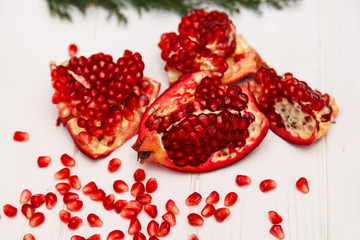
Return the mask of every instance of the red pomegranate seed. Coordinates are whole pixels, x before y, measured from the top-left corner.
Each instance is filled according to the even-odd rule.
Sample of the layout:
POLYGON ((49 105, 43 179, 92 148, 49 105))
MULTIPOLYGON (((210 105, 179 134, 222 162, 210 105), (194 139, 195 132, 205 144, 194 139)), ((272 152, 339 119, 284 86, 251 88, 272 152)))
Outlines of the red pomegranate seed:
POLYGON ((151 203, 152 198, 151 195, 145 193, 145 194, 140 195, 136 197, 136 200, 142 204, 143 205, 147 205, 147 204, 151 203))
POLYGON ((143 233, 139 232, 135 234, 133 238, 133 240, 146 240, 146 237, 143 233))
POLYGON ((107 239, 108 240, 119 240, 124 239, 125 235, 124 234, 121 230, 114 230, 108 234, 107 239))
POLYGON ((200 239, 196 236, 198 235, 193 234, 191 236, 190 234, 189 240, 198 240, 200 239))
POLYGON ((96 191, 90 194, 90 199, 94 201, 103 201, 106 196, 106 193, 101 189, 97 189, 96 191))
POLYGON ((118 193, 120 193, 127 192, 129 189, 128 185, 122 180, 116 180, 115 182, 114 180, 113 187, 114 191, 118 193))
POLYGON ((91 213, 87 216, 87 220, 90 226, 93 227, 101 227, 103 226, 103 222, 96 214, 92 213, 91 213))
POLYGON ((201 215, 205 217, 209 217, 213 215, 214 215, 215 209, 214 205, 210 204, 206 204, 202 210, 201 213, 201 215))
POLYGON ((128 229, 128 233, 131 235, 133 235, 138 232, 140 232, 142 227, 140 222, 137 218, 133 218, 132 220, 131 218, 130 224, 128 229))
POLYGON ((237 175, 236 178, 236 180, 235 180, 238 186, 241 186, 239 187, 245 186, 251 184, 251 178, 245 175, 237 175))
POLYGON ((55 187, 60 194, 64 195, 68 192, 69 192, 71 188, 70 184, 62 182, 57 184, 56 183, 55 187))
POLYGON ((45 218, 44 214, 40 212, 35 212, 29 220, 29 225, 32 227, 36 227, 40 225, 44 222, 45 218))
POLYGON ((70 218, 68 223, 67 225, 69 229, 73 229, 74 230, 78 228, 79 228, 82 223, 82 219, 76 216, 70 218))
POLYGON ((67 209, 71 211, 77 211, 81 210, 81 209, 83 206, 83 201, 79 200, 69 200, 66 204, 67 209))
POLYGON ((137 210, 138 214, 139 213, 142 211, 143 207, 143 205, 139 202, 136 200, 131 200, 127 203, 126 208, 131 208, 137 210))
POLYGON ((63 168, 57 172, 56 172, 54 176, 56 180, 61 180, 68 179, 70 176, 70 169, 66 167, 64 168, 63 168))
POLYGON ((7 204, 3 206, 3 211, 5 215, 9 217, 13 217, 16 216, 17 212, 17 208, 9 204, 7 204))
POLYGON ((220 209, 216 209, 214 213, 215 219, 219 222, 223 222, 230 214, 230 210, 227 208, 218 208, 220 209))
POLYGON ((148 223, 147 228, 147 232, 150 237, 153 236, 155 236, 157 232, 159 227, 159 223, 157 221, 153 220, 152 220, 148 223))
POLYGON ((144 170, 139 168, 139 169, 136 170, 133 175, 135 181, 138 182, 145 180, 146 176, 145 172, 144 170))
POLYGON ((26 218, 30 219, 33 215, 35 211, 35 207, 34 209, 30 204, 24 204, 23 206, 22 204, 21 211, 26 218))
POLYGON ((269 219, 272 224, 279 224, 281 223, 283 219, 282 218, 277 212, 273 211, 269 211, 268 213, 269 219))
POLYGON ((51 157, 49 156, 39 156, 37 160, 37 163, 40 168, 44 168, 48 166, 49 165, 51 161, 51 157))
POLYGON ((100 234, 95 234, 91 236, 86 239, 87 240, 101 240, 100 234))
POLYGON ((126 208, 125 206, 121 212, 121 217, 127 219, 131 219, 137 217, 138 213, 139 212, 135 209, 131 208, 126 208))
POLYGON ((152 236, 147 240, 158 240, 160 239, 155 236, 152 236))
POLYGON ((69 56, 72 57, 76 56, 78 50, 77 45, 73 44, 70 44, 69 47, 69 56))
POLYGON ((31 190, 25 189, 21 192, 20 197, 20 202, 21 204, 25 204, 28 203, 32 195, 33 194, 29 191, 31 190))
POLYGON ((203 218, 198 214, 196 213, 191 213, 187 216, 189 224, 192 226, 202 226, 204 222, 203 218))
POLYGON ((118 200, 117 200, 114 205, 115 209, 116 214, 117 213, 120 213, 125 206, 126 206, 128 202, 125 200, 120 200, 122 199, 118 200))
POLYGON ((281 226, 282 225, 273 225, 270 230, 270 233, 279 240, 281 240, 285 238, 285 235, 281 226))
POLYGON ((155 218, 156 218, 156 217, 158 213, 157 207, 158 206, 149 204, 144 206, 144 210, 150 217, 155 218))
POLYGON ((234 192, 229 192, 225 197, 224 201, 224 205, 227 206, 232 206, 236 203, 238 199, 238 195, 234 192))
POLYGON ((71 217, 71 213, 69 213, 69 212, 65 210, 61 210, 59 213, 60 220, 65 223, 69 223, 71 217))
POLYGON ((17 131, 14 134, 13 139, 16 141, 25 141, 29 139, 29 134, 27 132, 17 131))
POLYGON ((81 189, 81 185, 79 177, 77 175, 73 175, 69 177, 69 182, 72 188, 77 189, 75 190, 79 190, 81 189))
POLYGON ((165 206, 167 211, 170 212, 171 212, 176 215, 179 214, 179 209, 175 203, 172 199, 170 199, 167 201, 165 206))
POLYGON ((299 191, 305 194, 309 192, 309 187, 307 179, 303 177, 302 177, 296 182, 296 186, 299 191))
POLYGON ((175 226, 176 224, 176 219, 175 215, 171 212, 166 212, 168 213, 165 213, 162 217, 163 220, 169 223, 171 227, 175 226))
POLYGON ((149 178, 147 182, 146 183, 146 192, 151 193, 155 192, 157 190, 158 186, 156 178, 149 178))
POLYGON ((157 237, 164 237, 168 235, 170 231, 170 224, 167 222, 162 222, 160 225, 156 234, 157 237))
POLYGON ((74 159, 70 156, 67 154, 63 154, 60 158, 63 165, 69 167, 74 167, 76 163, 74 159))
POLYGON ((197 192, 192 193, 191 196, 190 194, 186 200, 186 205, 190 206, 194 206, 199 204, 202 198, 202 196, 197 192))
POLYGON ((68 192, 64 194, 63 201, 65 204, 72 200, 76 200, 79 199, 79 195, 76 193, 70 192, 68 192))
POLYGON ((110 160, 107 167, 109 172, 113 172, 117 171, 120 168, 121 164, 121 160, 117 158, 114 158, 110 160))
POLYGON ((37 208, 41 206, 41 205, 45 203, 45 195, 41 194, 34 194, 36 195, 32 195, 30 199, 30 203, 32 207, 37 208))
POLYGON ((45 200, 46 208, 50 210, 53 209, 54 205, 55 206, 57 202, 57 197, 54 193, 50 192, 45 195, 45 200))
POLYGON ((110 194, 104 198, 103 201, 103 205, 106 210, 113 210, 115 207, 115 196, 112 194, 110 194))
POLYGON ((96 183, 92 181, 90 182, 84 186, 83 187, 82 189, 83 193, 87 195, 92 193, 96 191, 97 189, 98 191, 98 188, 96 184, 94 184, 96 183))
POLYGON ((137 182, 133 184, 131 188, 131 195, 136 198, 138 196, 144 193, 145 191, 145 187, 143 183, 141 182, 137 182))
POLYGON ((216 191, 212 191, 206 199, 206 203, 209 204, 215 204, 219 202, 219 197, 220 199, 219 193, 216 191))
POLYGON ((28 233, 29 234, 24 235, 23 240, 36 240, 34 236, 32 234, 28 233))
POLYGON ((259 186, 261 191, 264 192, 266 192, 272 190, 276 188, 276 182, 274 180, 270 179, 266 179, 261 182, 259 186))
POLYGON ((76 235, 72 236, 70 240, 86 240, 86 238, 79 235, 76 235))

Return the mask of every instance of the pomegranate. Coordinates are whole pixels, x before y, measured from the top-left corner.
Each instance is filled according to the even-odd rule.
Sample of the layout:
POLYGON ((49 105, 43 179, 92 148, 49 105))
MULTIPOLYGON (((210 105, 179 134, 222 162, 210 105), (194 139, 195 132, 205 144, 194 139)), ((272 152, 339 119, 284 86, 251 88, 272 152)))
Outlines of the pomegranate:
POLYGON ((162 94, 148 109, 141 120, 138 138, 133 147, 138 153, 138 159, 143 163, 147 161, 153 161, 172 169, 179 171, 192 172, 204 172, 226 166, 239 160, 244 157, 260 144, 269 128, 267 119, 257 108, 252 95, 245 85, 222 86, 220 80, 211 78, 211 72, 202 71, 196 73, 183 75, 182 79, 162 94))
POLYGON ((249 88, 254 95, 260 110, 268 117, 270 124, 270 128, 278 135, 289 142, 302 145, 309 145, 324 135, 327 131, 332 121, 333 117, 337 115, 339 111, 334 99, 327 94, 322 94, 318 91, 311 88, 304 81, 300 81, 293 77, 292 73, 287 73, 282 77, 277 75, 274 69, 260 68, 255 75, 253 82, 248 82, 249 88))
POLYGON ((206 12, 201 9, 197 9, 191 11, 182 18, 178 28, 179 34, 173 33, 165 33, 161 36, 161 40, 158 45, 162 51, 161 56, 166 63, 165 70, 168 71, 168 79, 171 85, 177 80, 182 73, 189 73, 196 72, 200 70, 208 70, 212 71, 222 78, 222 82, 226 84, 232 83, 250 74, 255 73, 260 66, 267 66, 261 59, 255 50, 250 46, 246 42, 240 35, 236 35, 236 28, 226 13, 217 11, 206 12))
POLYGON ((93 55, 88 58, 82 57, 73 57, 68 61, 58 66, 53 62, 50 63, 51 76, 52 78, 51 82, 55 92, 52 99, 53 103, 57 105, 61 121, 67 128, 79 150, 91 158, 96 159, 104 157, 108 155, 127 140, 137 133, 139 122, 142 115, 145 110, 157 96, 159 90, 160 84, 153 80, 143 76, 144 64, 140 54, 125 50, 123 57, 114 62, 111 56, 100 53, 93 55))

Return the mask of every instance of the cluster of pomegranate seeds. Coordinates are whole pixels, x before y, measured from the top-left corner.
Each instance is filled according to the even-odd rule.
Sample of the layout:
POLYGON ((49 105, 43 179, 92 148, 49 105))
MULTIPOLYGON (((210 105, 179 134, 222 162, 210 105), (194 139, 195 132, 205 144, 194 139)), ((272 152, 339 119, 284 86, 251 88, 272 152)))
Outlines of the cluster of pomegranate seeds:
POLYGON ((30 136, 27 132, 17 131, 16 131, 13 136, 13 139, 16 141, 21 141, 19 142, 26 141, 28 140, 30 136))

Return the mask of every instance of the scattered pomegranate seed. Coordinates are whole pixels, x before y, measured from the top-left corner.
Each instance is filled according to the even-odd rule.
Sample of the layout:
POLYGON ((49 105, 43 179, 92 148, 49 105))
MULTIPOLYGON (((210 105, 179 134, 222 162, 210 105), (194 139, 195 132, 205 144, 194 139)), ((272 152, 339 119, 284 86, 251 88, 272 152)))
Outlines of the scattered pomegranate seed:
POLYGON ((136 170, 133 175, 135 181, 138 182, 145 180, 146 176, 145 172, 144 170, 139 168, 139 169, 136 170))
POLYGON ((104 198, 103 201, 103 205, 106 210, 111 210, 115 209, 115 196, 112 194, 110 194, 104 198))
POLYGON ((270 179, 266 179, 261 182, 259 186, 261 191, 264 192, 266 192, 272 190, 276 188, 276 183, 275 181, 270 179))
POLYGON ((69 201, 73 200, 75 200, 79 199, 79 195, 76 193, 70 192, 66 192, 68 193, 65 193, 63 199, 63 201, 66 205, 69 201))
POLYGON ((127 203, 126 208, 130 208, 135 209, 139 214, 142 211, 143 207, 143 205, 139 202, 136 200, 131 200, 127 203))
POLYGON ((115 211, 116 213, 120 213, 125 206, 126 206, 128 202, 125 200, 120 200, 122 199, 118 200, 114 203, 115 211))
POLYGON ((268 213, 269 219, 272 224, 279 224, 281 223, 283 219, 282 218, 277 212, 273 211, 269 211, 268 213))
POLYGON ((152 198, 151 195, 145 193, 145 194, 140 195, 136 197, 136 200, 140 202, 142 205, 146 205, 150 203, 151 203, 152 198))
POLYGON ((87 220, 90 226, 93 227, 101 227, 103 226, 103 222, 96 214, 92 213, 91 213, 87 216, 87 220))
POLYGON ((128 229, 128 233, 131 235, 133 235, 138 232, 140 232, 142 227, 140 222, 137 218, 133 218, 132 220, 131 218, 130 224, 128 229))
POLYGON ((206 204, 202 210, 201 213, 201 215, 205 217, 209 217, 213 215, 214 215, 215 209, 214 205, 210 204, 206 204))
POLYGON ((188 218, 188 221, 191 226, 202 226, 204 222, 204 220, 199 214, 195 213, 190 213, 187 218, 188 218))
POLYGON ((135 209, 131 208, 126 208, 127 207, 123 208, 123 209, 120 214, 121 214, 121 217, 127 219, 131 219, 137 217, 138 213, 139 212, 135 209))
POLYGON ((107 239, 108 240, 119 240, 124 239, 125 235, 124 234, 121 230, 114 230, 108 234, 107 239))
POLYGON ((81 209, 83 206, 83 201, 79 200, 69 200, 66 204, 67 209, 71 211, 77 211, 81 210, 81 209))
POLYGON ((94 201, 103 201, 106 196, 106 193, 101 189, 97 189, 96 191, 90 194, 90 199, 94 201))
POLYGON ((172 199, 170 199, 167 201, 165 206, 167 211, 170 212, 171 212, 176 215, 179 214, 179 209, 175 203, 172 199))
POLYGON ((89 194, 90 194, 96 191, 97 189, 98 191, 98 188, 95 182, 91 181, 82 188, 83 193, 88 195, 89 194))
POLYGON ((229 192, 225 197, 224 201, 224 205, 227 206, 232 206, 236 203, 238 199, 238 195, 234 192, 229 192))
POLYGON ((139 232, 135 234, 133 238, 133 240, 146 240, 146 237, 143 233, 139 232))
POLYGON ((273 225, 270 230, 270 233, 279 240, 281 240, 285 238, 285 236, 282 228, 281 225, 273 225))
POLYGON ((30 199, 30 203, 33 208, 37 208, 41 206, 41 205, 45 203, 45 195, 41 194, 34 194, 36 195, 32 195, 30 199))
POLYGON ((156 178, 149 178, 147 182, 146 183, 146 192, 151 193, 155 192, 157 190, 158 186, 156 178))
POLYGON ((128 185, 122 180, 116 180, 115 182, 114 180, 113 187, 114 191, 118 193, 120 193, 127 192, 129 189, 128 185))
POLYGON ((54 176, 56 180, 61 180, 68 179, 70 175, 70 169, 68 167, 64 167, 66 168, 63 168, 55 173, 54 176))
POLYGON ((212 191, 206 199, 206 203, 209 204, 215 204, 219 202, 220 197, 218 192, 216 191, 212 191))
POLYGON ((160 225, 156 234, 157 237, 164 237, 168 235, 170 231, 170 224, 167 222, 162 222, 160 225))
POLYGON ((86 238, 79 235, 76 235, 72 236, 70 240, 86 240, 86 238))
POLYGON ((144 193, 145 191, 145 187, 143 183, 141 182, 137 182, 133 184, 131 188, 131 195, 136 198, 138 196, 144 193))
POLYGON ((87 240, 101 240, 100 234, 95 234, 91 236, 86 239, 87 240))
POLYGON ((37 160, 37 163, 40 168, 44 168, 48 166, 49 165, 51 161, 51 157, 49 156, 39 156, 37 160))
POLYGON ((45 195, 45 200, 46 208, 50 210, 53 209, 54 205, 55 206, 57 202, 57 197, 54 193, 50 192, 45 195))
POLYGON ((40 212, 35 212, 29 220, 29 225, 32 227, 36 227, 40 225, 44 222, 45 218, 44 214, 40 212))
POLYGON ((70 218, 68 223, 67 225, 69 229, 73 229, 74 230, 78 228, 79 228, 82 223, 82 219, 76 216, 70 218))
POLYGON ((23 204, 21 208, 21 211, 26 218, 30 219, 33 215, 35 211, 35 208, 33 207, 29 204, 23 204))
POLYGON ((237 175, 236 178, 236 180, 235 180, 238 186, 241 186, 239 187, 245 186, 251 184, 251 178, 245 175, 237 175))
POLYGON ((171 227, 175 226, 176 224, 176 219, 175 215, 171 212, 166 212, 162 217, 163 220, 169 223, 171 227))
POLYGON ((190 234, 189 240, 199 240, 199 239, 196 234, 192 234, 191 236, 190 234))
POLYGON ((299 191, 305 194, 309 192, 309 188, 307 179, 303 177, 302 177, 296 182, 296 186, 299 191))
POLYGON ((214 215, 216 220, 219 222, 223 222, 230 214, 230 210, 227 208, 220 208, 216 210, 215 211, 214 215))
POLYGON ((77 189, 75 190, 79 190, 81 189, 81 185, 79 177, 77 175, 73 175, 69 177, 69 182, 72 188, 77 189))
POLYGON ((117 158, 114 158, 110 160, 107 167, 109 172, 111 172, 111 173, 116 171, 120 168, 121 164, 121 160, 117 158))
POLYGON ((202 198, 202 196, 197 192, 192 193, 191 196, 190 194, 186 200, 186 205, 190 206, 194 206, 199 204, 202 198))
POLYGON ((156 218, 156 217, 158 213, 157 207, 158 206, 149 204, 144 206, 144 211, 152 218, 156 218))
POLYGON ((29 234, 24 235, 23 240, 36 240, 34 236, 32 234, 28 233, 29 234))
POLYGON ((74 167, 76 163, 74 159, 67 154, 63 154, 60 158, 63 165, 69 167, 74 167))
POLYGON ((3 211, 6 216, 11 217, 15 217, 17 213, 17 208, 9 204, 7 204, 3 206, 3 211))
POLYGON ((147 240, 158 240, 160 239, 155 236, 152 236, 147 240))
POLYGON ((23 204, 24 204, 28 203, 32 195, 31 191, 27 189, 25 189, 21 192, 20 197, 20 203, 23 204))
POLYGON ((71 217, 71 213, 69 213, 69 212, 65 210, 61 210, 59 213, 60 220, 65 223, 69 223, 71 217))
POLYGON ((78 49, 77 45, 73 44, 70 44, 69 47, 69 56, 72 57, 76 56, 78 49))
POLYGON ((59 183, 58 182, 55 186, 55 187, 57 190, 61 195, 65 195, 66 193, 70 191, 71 187, 71 185, 67 183, 63 182, 59 183))
POLYGON ((152 220, 148 223, 147 228, 147 232, 150 237, 153 236, 155 236, 157 232, 159 227, 159 223, 157 221, 153 220, 152 220))
POLYGON ((29 139, 29 134, 26 132, 16 131, 14 134, 13 139, 16 141, 25 141, 29 139))

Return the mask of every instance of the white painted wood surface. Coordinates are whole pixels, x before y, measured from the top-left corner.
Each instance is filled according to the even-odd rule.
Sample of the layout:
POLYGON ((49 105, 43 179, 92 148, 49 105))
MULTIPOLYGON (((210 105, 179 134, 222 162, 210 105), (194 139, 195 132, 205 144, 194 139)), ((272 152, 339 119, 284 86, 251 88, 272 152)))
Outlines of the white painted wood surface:
MULTIPOLYGON (((99 203, 93 202, 86 196, 80 195, 86 206, 77 215, 83 218, 83 225, 73 232, 58 220, 58 213, 63 207, 60 196, 57 206, 51 212, 43 206, 38 210, 45 213, 46 221, 39 227, 33 230, 20 212, 19 194, 26 187, 34 193, 55 192, 53 174, 62 167, 58 158, 65 152, 77 159, 77 164, 72 171, 80 177, 83 184, 93 180, 108 193, 112 192, 112 182, 120 178, 131 184, 133 171, 140 167, 145 169, 148 177, 156 177, 160 186, 153 196, 153 202, 159 207, 158 221, 165 211, 163 206, 168 198, 174 199, 181 209, 176 225, 165 239, 185 240, 192 233, 197 233, 201 240, 224 239, 243 240, 275 239, 268 233, 271 225, 267 217, 268 210, 277 210, 284 218, 282 225, 287 239, 298 240, 319 240, 360 239, 360 143, 359 136, 360 66, 360 2, 356 0, 339 1, 335 0, 322 0, 302 1, 281 11, 266 8, 261 16, 245 10, 239 15, 231 16, 238 30, 268 63, 280 73, 289 71, 312 86, 335 97, 340 108, 340 113, 326 136, 309 147, 299 147, 288 144, 271 132, 257 149, 243 160, 227 168, 204 174, 184 174, 174 172, 153 164, 140 165, 136 160, 136 153, 130 148, 136 138, 131 139, 107 158, 95 162, 88 159, 76 149, 65 128, 55 126, 57 111, 51 100, 52 93, 48 64, 51 59, 60 62, 68 58, 67 49, 70 42, 79 45, 79 54, 87 56, 100 51, 119 57, 125 49, 141 52, 146 65, 144 74, 162 82, 161 92, 167 87, 166 76, 157 44, 162 33, 176 30, 180 18, 176 14, 155 11, 138 15, 132 8, 126 11, 130 21, 127 25, 119 24, 115 18, 108 19, 105 11, 91 8, 84 17, 74 10, 73 22, 62 21, 50 16, 45 0, 29 1, 16 1, 2 0, 0 5, 0 205, 11 203, 19 208, 18 214, 13 220, 0 213, 0 239, 21 239, 29 231, 39 239, 68 239, 76 233, 86 237, 99 232, 104 240, 112 229, 128 230, 128 222, 112 212, 106 212, 99 203), (187 195, 197 190, 205 198, 213 189, 221 193, 221 202, 228 191, 235 191, 240 195, 227 220, 220 225, 213 218, 207 219, 201 228, 188 227, 186 217, 191 211, 199 212, 204 203, 197 207, 186 207, 184 201, 187 195), (90 228, 85 220, 89 212, 97 213, 104 220, 104 226, 98 229, 90 228), (271 178, 277 181, 278 186, 276 190, 265 194, 260 192, 258 185, 265 178, 271 178), (295 181, 303 176, 309 179, 310 194, 304 195, 296 190, 295 181), (122 159, 122 167, 118 172, 111 174, 106 170, 107 163, 113 156, 122 159), (248 174, 252 179, 252 185, 242 188, 237 187, 234 180, 237 174, 248 174), (21 143, 11 140, 15 130, 23 130, 29 132, 31 136, 29 141, 21 143), (35 161, 39 155, 50 155, 53 160, 47 169, 39 169, 35 161)), ((149 219, 145 214, 140 214, 144 233, 149 219)), ((116 194, 116 198, 130 198, 130 194, 116 194)))

